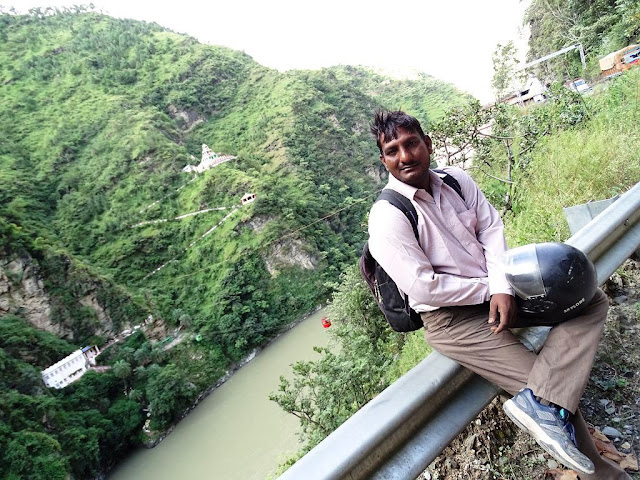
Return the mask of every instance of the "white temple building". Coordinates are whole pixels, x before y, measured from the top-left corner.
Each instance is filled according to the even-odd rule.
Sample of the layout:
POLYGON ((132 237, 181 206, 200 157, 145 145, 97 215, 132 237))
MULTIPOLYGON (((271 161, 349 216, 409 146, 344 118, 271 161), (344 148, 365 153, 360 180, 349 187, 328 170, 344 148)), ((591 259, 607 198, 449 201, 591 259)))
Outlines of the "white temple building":
POLYGON ((228 161, 236 159, 236 156, 226 155, 220 155, 210 150, 210 149, 206 144, 202 144, 202 155, 200 164, 196 166, 190 164, 183 168, 182 171, 188 173, 194 172, 201 173, 211 168, 228 161))
POLYGON ((95 366, 95 358, 100 352, 97 346, 90 347, 88 346, 82 349, 78 349, 66 357, 41 372, 43 380, 46 386, 52 388, 63 388, 81 377, 91 366, 95 366))

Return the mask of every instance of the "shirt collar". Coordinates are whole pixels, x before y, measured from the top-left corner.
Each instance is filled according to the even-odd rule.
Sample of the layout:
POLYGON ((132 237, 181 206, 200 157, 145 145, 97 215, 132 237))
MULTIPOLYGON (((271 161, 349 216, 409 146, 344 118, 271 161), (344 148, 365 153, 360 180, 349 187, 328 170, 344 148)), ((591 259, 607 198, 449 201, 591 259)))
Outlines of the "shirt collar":
MULTIPOLYGON (((408 198, 413 199, 415 195, 420 189, 404 183, 394 177, 393 175, 389 174, 388 182, 385 188, 389 188, 394 190, 408 198)), ((437 173, 430 169, 429 171, 431 188, 434 198, 440 190, 443 181, 437 173)), ((428 194, 422 190, 428 197, 428 194)))

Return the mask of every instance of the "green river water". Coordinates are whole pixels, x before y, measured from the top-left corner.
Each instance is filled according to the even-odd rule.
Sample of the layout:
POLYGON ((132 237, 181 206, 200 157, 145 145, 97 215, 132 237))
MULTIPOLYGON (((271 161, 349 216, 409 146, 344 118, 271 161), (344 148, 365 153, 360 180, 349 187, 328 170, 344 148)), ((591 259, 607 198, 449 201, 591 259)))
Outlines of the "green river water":
POLYGON ((298 419, 282 411, 275 403, 268 400, 268 395, 277 389, 280 375, 291 375, 290 364, 296 361, 318 358, 318 354, 312 350, 312 346, 326 346, 328 338, 327 331, 321 327, 321 319, 324 314, 322 309, 281 336, 240 369, 226 382, 205 399, 177 425, 173 432, 155 448, 147 450, 142 449, 135 452, 110 473, 109 480, 188 480, 196 479, 221 480, 262 480, 275 470, 279 462, 298 450, 298 419))

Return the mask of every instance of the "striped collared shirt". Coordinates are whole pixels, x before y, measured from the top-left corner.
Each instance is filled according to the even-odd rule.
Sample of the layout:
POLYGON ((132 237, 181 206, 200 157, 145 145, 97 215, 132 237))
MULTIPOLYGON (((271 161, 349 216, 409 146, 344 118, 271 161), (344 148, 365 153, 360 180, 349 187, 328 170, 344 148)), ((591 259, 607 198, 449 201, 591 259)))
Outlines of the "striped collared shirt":
POLYGON ((418 214, 419 242, 415 237, 409 221, 400 210, 385 201, 376 202, 370 211, 369 220, 369 248, 374 257, 396 283, 400 291, 408 295, 411 307, 420 312, 429 311, 444 306, 480 304, 490 299, 493 293, 514 293, 505 277, 499 257, 506 249, 503 224, 497 211, 488 201, 468 174, 459 168, 447 167, 446 171, 458 180, 463 194, 464 200, 450 187, 443 182, 437 172, 429 171, 432 194, 401 182, 390 175, 386 188, 395 190, 411 200, 418 214))

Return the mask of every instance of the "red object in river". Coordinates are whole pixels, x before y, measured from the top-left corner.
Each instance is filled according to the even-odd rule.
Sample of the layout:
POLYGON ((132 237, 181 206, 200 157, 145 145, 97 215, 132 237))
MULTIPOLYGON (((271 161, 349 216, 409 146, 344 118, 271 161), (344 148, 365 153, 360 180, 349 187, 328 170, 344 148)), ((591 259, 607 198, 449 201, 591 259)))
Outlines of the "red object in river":
POLYGON ((329 328, 331 326, 331 322, 329 321, 327 317, 323 317, 322 320, 322 326, 325 328, 329 328))

